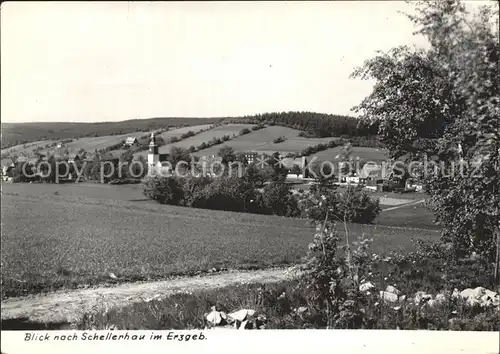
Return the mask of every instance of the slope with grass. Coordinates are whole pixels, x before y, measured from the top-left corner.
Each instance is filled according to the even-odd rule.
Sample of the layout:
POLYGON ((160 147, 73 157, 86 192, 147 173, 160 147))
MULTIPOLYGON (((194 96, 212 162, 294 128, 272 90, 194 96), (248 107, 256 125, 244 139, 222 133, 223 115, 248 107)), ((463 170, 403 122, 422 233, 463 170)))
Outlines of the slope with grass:
POLYGON ((57 141, 53 140, 40 140, 42 141, 37 141, 31 142, 24 144, 17 145, 4 149, 2 149, 1 153, 4 154, 27 155, 32 155, 34 151, 34 150, 47 147, 55 143, 57 141))
MULTIPOLYGON (((235 134, 237 137, 241 130, 245 128, 249 129, 254 125, 248 124, 229 124, 227 125, 217 126, 212 129, 202 132, 194 136, 181 140, 177 142, 164 145, 159 148, 159 153, 169 153, 172 147, 179 147, 187 149, 192 146, 197 147, 204 142, 207 143, 213 139, 221 138, 227 134, 231 139, 235 134)), ((141 155, 146 157, 148 152, 146 151, 142 151, 135 154, 135 156, 141 155)), ((223 145, 217 145, 213 147, 217 151, 223 145)), ((180 137, 181 134, 171 134, 169 137, 175 136, 180 137)), ((185 133, 190 130, 198 132, 194 130, 185 128, 184 134, 185 133)), ((201 151, 211 150, 209 148, 201 151)), ((159 136, 165 137, 163 134, 159 136)), ((224 145, 227 145, 227 141, 224 145)))
MULTIPOLYGON (((160 205, 144 199, 138 186, 119 186, 86 184, 74 185, 25 184, 21 185, 11 184, 2 187, 2 255, 2 296, 16 296, 61 288, 74 288, 83 284, 97 284, 108 281, 110 272, 115 274, 119 282, 160 279, 177 274, 190 274, 216 267, 237 269, 262 268, 296 263, 302 259, 314 234, 314 228, 307 220, 160 205)), ((363 234, 374 239, 374 251, 383 252, 394 249, 413 248, 412 238, 432 240, 439 238, 439 232, 431 230, 409 230, 379 226, 354 224, 349 226, 352 238, 363 234)), ((342 235, 344 227, 338 226, 342 235)))
MULTIPOLYGON (((353 147, 351 152, 351 156, 355 162, 358 157, 360 160, 377 162, 378 163, 388 160, 387 152, 383 149, 368 147, 353 147)), ((318 161, 329 161, 333 163, 338 161, 343 148, 342 146, 337 146, 339 147, 332 148, 322 151, 316 153, 312 156, 316 156, 318 161)))
POLYGON ((116 134, 121 135, 127 134, 139 131, 148 132, 169 127, 192 126, 202 124, 213 124, 221 122, 224 118, 150 118, 146 119, 134 119, 122 121, 87 123, 63 122, 17 123, 1 123, 2 135, 2 141, 1 139, 2 150, 7 147, 22 144, 27 142, 43 140, 57 140, 75 138, 103 136, 116 134))
MULTIPOLYGON (((238 136, 222 145, 232 147, 237 152, 257 151, 262 152, 268 152, 272 153, 277 150, 272 150, 274 145, 280 145, 278 144, 273 144, 273 140, 278 137, 283 136, 288 139, 297 137, 300 131, 295 129, 279 126, 269 126, 256 131, 252 131, 248 134, 238 136)), ((205 156, 216 155, 221 146, 214 146, 194 153, 193 155, 198 156, 205 156)))

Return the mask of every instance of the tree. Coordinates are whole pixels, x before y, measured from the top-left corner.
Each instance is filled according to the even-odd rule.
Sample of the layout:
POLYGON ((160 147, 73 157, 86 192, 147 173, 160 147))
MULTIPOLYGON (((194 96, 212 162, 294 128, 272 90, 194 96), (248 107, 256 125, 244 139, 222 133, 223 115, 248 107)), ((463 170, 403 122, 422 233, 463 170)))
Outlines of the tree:
POLYGON ((218 156, 222 158, 222 163, 226 165, 227 166, 232 162, 236 161, 236 156, 233 148, 229 146, 224 146, 218 150, 218 156))
POLYGON ((263 189, 262 196, 262 200, 263 206, 269 210, 272 214, 282 216, 293 217, 299 215, 299 211, 298 207, 297 202, 292 193, 289 185, 281 182, 272 182, 263 189))
POLYGON ((301 173, 302 175, 302 170, 298 165, 294 164, 290 171, 291 174, 293 174, 297 175, 297 178, 301 173))
POLYGON ((182 161, 188 163, 183 165, 187 168, 190 168, 190 165, 191 157, 188 150, 180 147, 173 146, 171 149, 170 154, 168 159, 174 169, 178 163, 182 161))
MULTIPOLYGON (((498 8, 484 7, 474 14, 468 13, 463 3, 457 0, 419 2, 416 6, 416 15, 408 16, 419 29, 417 33, 425 36, 431 45, 429 50, 411 50, 406 47, 399 47, 370 59, 354 72, 352 76, 375 79, 375 84, 372 93, 355 108, 365 120, 378 122, 380 138, 390 150, 391 157, 424 162, 433 161, 439 168, 432 171, 423 169, 418 173, 431 196, 430 205, 443 226, 443 240, 452 242, 456 255, 463 255, 477 250, 489 259, 493 257, 495 235, 499 243, 500 166, 499 94, 500 81, 499 64, 498 8)), ((499 255, 497 242, 497 264, 499 255)))

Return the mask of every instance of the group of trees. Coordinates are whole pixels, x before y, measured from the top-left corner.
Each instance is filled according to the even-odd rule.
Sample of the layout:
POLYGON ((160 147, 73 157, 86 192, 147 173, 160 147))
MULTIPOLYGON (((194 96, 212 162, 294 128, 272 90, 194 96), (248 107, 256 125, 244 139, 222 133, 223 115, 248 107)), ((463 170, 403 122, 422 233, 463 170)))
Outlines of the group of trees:
POLYGON ((464 4, 457 0, 418 2, 415 14, 407 17, 418 27, 418 34, 428 39, 430 49, 415 50, 405 46, 398 47, 368 60, 353 73, 354 77, 368 78, 376 81, 373 91, 355 108, 366 122, 378 123, 380 139, 389 149, 392 158, 404 157, 413 161, 433 161, 441 167, 432 171, 421 170, 421 178, 431 196, 430 204, 442 226, 444 239, 451 242, 457 255, 464 255, 474 251, 479 252, 490 259, 495 255, 495 238, 497 242, 496 250, 497 264, 499 256, 500 157, 499 90, 500 86, 498 20, 498 3, 483 7, 475 13, 468 12, 464 4))
POLYGON ((271 125, 275 124, 289 127, 308 132, 310 137, 329 137, 345 135, 352 136, 367 136, 376 134, 378 128, 376 124, 369 124, 359 121, 357 118, 338 115, 323 114, 311 112, 275 112, 271 113, 267 113, 241 117, 242 118, 226 118, 223 122, 230 123, 242 123, 265 124, 271 125))
MULTIPOLYGON (((242 154, 237 153, 230 147, 225 146, 219 150, 218 155, 222 164, 226 167, 222 176, 212 177, 208 175, 194 176, 202 171, 182 176, 150 176, 145 179, 143 192, 146 196, 163 204, 167 204, 199 208, 277 215, 291 217, 304 216, 316 221, 315 207, 311 204, 313 200, 323 200, 322 198, 332 198, 331 208, 335 209, 334 215, 342 215, 342 220, 349 222, 371 223, 380 211, 378 203, 361 190, 351 189, 344 193, 340 193, 326 181, 320 179, 320 187, 312 186, 311 193, 297 194, 292 193, 291 186, 285 182, 288 169, 280 164, 277 153, 267 158, 265 167, 259 166, 254 163, 249 165, 242 154), (229 173, 230 165, 236 162, 240 163, 246 167, 241 175, 229 173)), ((192 160, 187 150, 180 148, 174 148, 170 156, 172 165, 181 160, 186 161, 192 160)))

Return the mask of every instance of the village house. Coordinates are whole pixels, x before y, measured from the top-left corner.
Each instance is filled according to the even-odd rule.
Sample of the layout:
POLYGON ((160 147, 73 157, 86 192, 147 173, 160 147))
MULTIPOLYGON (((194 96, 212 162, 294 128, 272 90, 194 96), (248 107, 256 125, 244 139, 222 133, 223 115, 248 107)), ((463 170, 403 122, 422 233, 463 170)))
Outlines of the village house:
POLYGON ((308 163, 307 159, 304 157, 300 157, 296 158, 285 158, 281 159, 280 164, 288 170, 287 178, 309 178, 310 176, 309 170, 306 168, 308 163), (299 171, 301 172, 299 174, 295 173, 299 171))
POLYGON ((127 138, 124 144, 125 147, 134 147, 138 145, 139 143, 137 137, 127 137, 127 138))
POLYGON ((252 164, 252 163, 256 162, 256 161, 258 157, 258 153, 256 152, 247 152, 243 153, 243 155, 246 160, 248 164, 252 164))

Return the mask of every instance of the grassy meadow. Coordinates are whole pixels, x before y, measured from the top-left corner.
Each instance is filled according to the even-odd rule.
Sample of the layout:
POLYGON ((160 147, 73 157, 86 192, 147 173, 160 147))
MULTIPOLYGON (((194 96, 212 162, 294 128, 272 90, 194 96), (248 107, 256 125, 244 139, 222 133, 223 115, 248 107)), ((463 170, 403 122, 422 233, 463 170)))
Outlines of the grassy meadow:
MULTIPOLYGON (((200 133, 196 135, 179 141, 175 143, 167 144, 159 147, 159 153, 169 153, 173 146, 180 147, 187 149, 191 146, 197 147, 204 142, 208 142, 215 138, 221 138, 225 135, 229 135, 232 139, 233 134, 237 136, 242 129, 247 128, 249 129, 254 125, 250 124, 230 124, 219 126, 214 128, 200 133)), ((196 132, 203 129, 194 129, 183 128, 182 132, 176 134, 171 134, 165 138, 175 136, 180 137, 180 135, 189 131, 190 130, 196 132)), ((140 155, 147 156, 148 151, 142 151, 135 154, 136 156, 140 155)), ((214 153, 215 155, 222 145, 218 145, 213 147, 216 149, 214 153)), ((204 152, 210 149, 207 149, 203 150, 204 152)), ((163 134, 159 136, 165 137, 163 134)), ((166 132, 165 134, 170 132, 166 132)))
MULTIPOLYGON (((307 220, 160 205, 145 199, 138 186, 118 186, 83 183, 78 185, 24 184, 7 184, 2 186, 2 251, 1 255, 2 297, 16 296, 53 290, 60 288, 74 288, 85 285, 159 279, 178 274, 191 274, 215 268, 251 269, 292 264, 300 261, 305 254, 314 234, 314 228, 307 220), (113 280, 110 273, 117 276, 113 280)), ((435 230, 405 229, 373 225, 349 225, 351 237, 363 234, 374 239, 373 249, 377 252, 399 249, 410 249, 414 247, 412 239, 438 240, 440 233, 435 230)))
MULTIPOLYGON (((256 151, 273 153, 278 150, 272 148, 273 145, 280 145, 278 144, 273 144, 273 140, 280 136, 286 137, 287 139, 297 137, 301 130, 298 130, 281 126, 269 126, 267 127, 256 131, 252 131, 248 134, 238 136, 231 140, 221 145, 217 145, 194 153, 195 156, 207 156, 216 154, 222 146, 230 146, 237 152, 256 151)), ((251 128, 252 124, 247 127, 251 128)))

